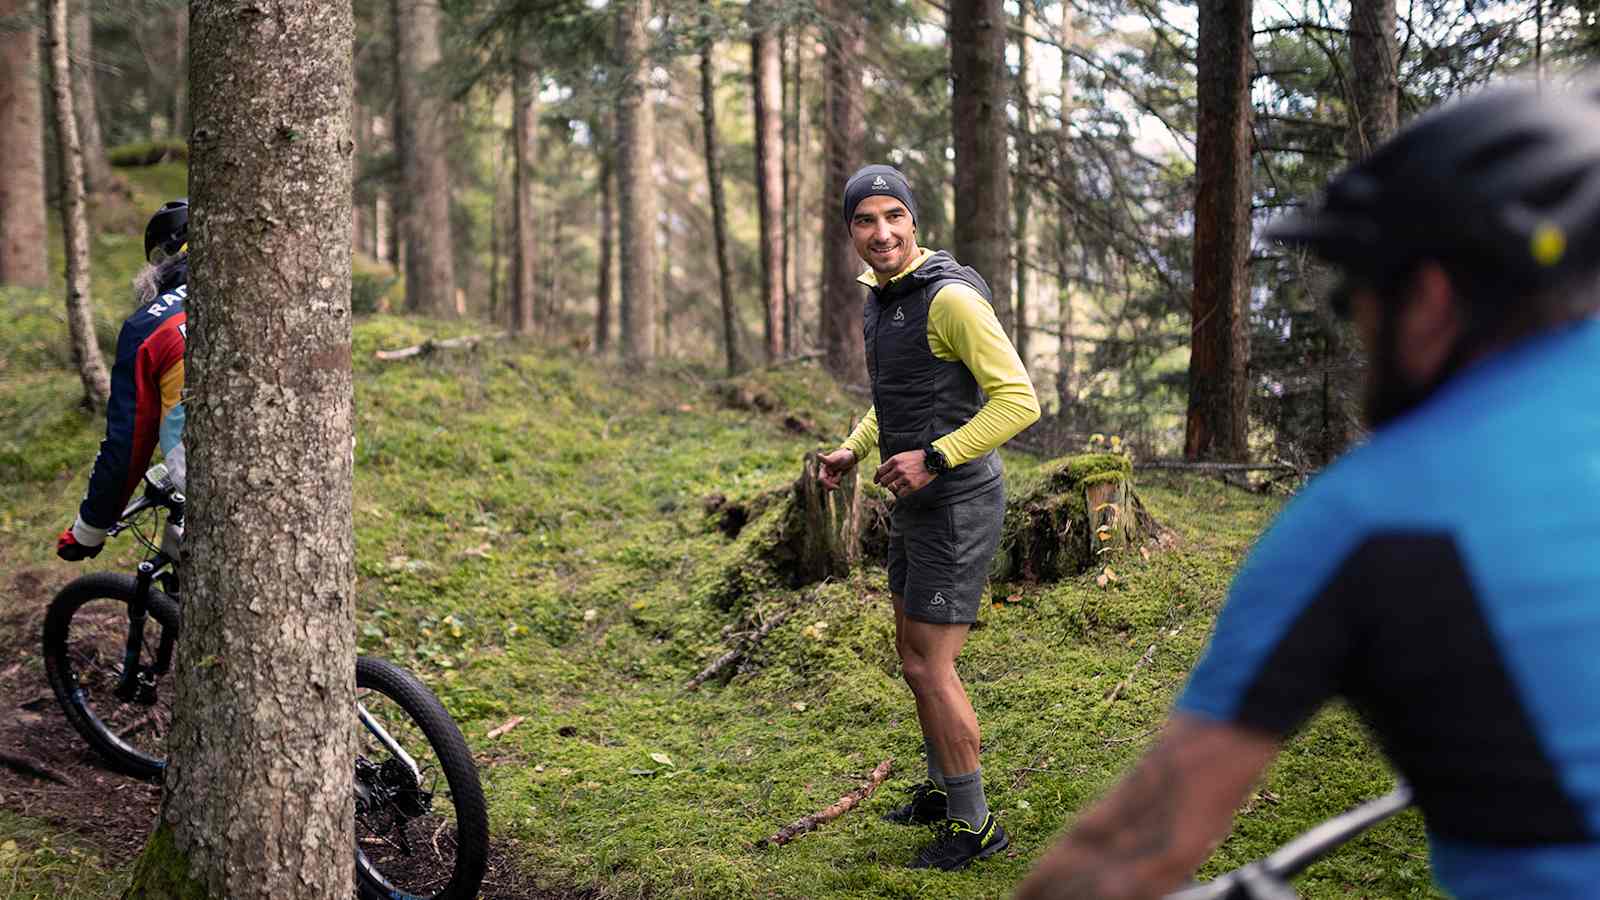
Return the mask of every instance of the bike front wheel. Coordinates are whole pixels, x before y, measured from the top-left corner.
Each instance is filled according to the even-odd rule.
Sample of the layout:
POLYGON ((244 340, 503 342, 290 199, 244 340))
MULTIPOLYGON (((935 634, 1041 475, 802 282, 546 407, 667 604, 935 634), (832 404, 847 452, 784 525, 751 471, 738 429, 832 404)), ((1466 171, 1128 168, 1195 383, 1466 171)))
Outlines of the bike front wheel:
POLYGON ((357 660, 358 739, 355 776, 357 881, 361 897, 385 900, 470 900, 477 897, 487 864, 488 834, 486 806, 477 770, 461 732, 432 692, 410 673, 384 660, 362 657, 357 660))
POLYGON ((138 591, 134 577, 102 571, 73 580, 58 593, 48 608, 43 635, 44 660, 49 683, 69 722, 114 769, 144 779, 160 775, 165 768, 166 742, 172 724, 173 692, 165 673, 153 671, 164 634, 177 634, 179 615, 177 604, 159 590, 151 589, 145 602, 147 613, 136 658, 141 669, 133 679, 122 678, 130 629, 130 611, 138 591))

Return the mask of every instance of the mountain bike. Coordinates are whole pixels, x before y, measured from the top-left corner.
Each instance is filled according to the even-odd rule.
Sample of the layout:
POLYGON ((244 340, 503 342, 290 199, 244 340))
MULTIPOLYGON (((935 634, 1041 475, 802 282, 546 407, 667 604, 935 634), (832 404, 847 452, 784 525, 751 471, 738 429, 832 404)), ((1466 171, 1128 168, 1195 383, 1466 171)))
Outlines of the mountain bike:
POLYGON ((1295 900, 1298 896, 1287 882, 1310 865, 1367 830, 1409 807, 1412 801, 1411 788, 1403 783, 1393 791, 1322 823, 1292 840, 1266 857, 1229 872, 1210 882, 1190 886, 1167 896, 1166 900, 1295 900))
MULTIPOLYGON (((165 745, 173 714, 171 678, 180 620, 178 554, 185 499, 160 463, 146 472, 144 493, 126 508, 107 536, 130 529, 151 553, 132 574, 97 572, 73 580, 58 593, 48 608, 42 636, 48 682, 71 724, 113 769, 139 778, 159 778, 166 768, 165 745), (156 532, 165 511, 166 527, 156 532)), ((356 662, 355 856, 358 891, 362 897, 389 900, 468 900, 476 897, 486 868, 488 833, 486 806, 479 778, 464 737, 434 694, 409 672, 384 660, 361 656, 356 662)))

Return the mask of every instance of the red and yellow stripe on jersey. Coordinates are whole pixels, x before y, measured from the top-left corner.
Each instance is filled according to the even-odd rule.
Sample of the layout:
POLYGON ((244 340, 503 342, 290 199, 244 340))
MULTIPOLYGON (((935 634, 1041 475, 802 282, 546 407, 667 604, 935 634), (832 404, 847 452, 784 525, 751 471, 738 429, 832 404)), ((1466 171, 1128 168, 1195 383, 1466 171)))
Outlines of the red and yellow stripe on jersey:
POLYGON ((95 461, 93 473, 74 528, 81 542, 98 543, 120 514, 137 487, 159 441, 165 420, 182 417, 181 403, 184 378, 186 272, 175 273, 156 300, 144 306, 126 320, 119 335, 107 413, 107 431, 95 461))

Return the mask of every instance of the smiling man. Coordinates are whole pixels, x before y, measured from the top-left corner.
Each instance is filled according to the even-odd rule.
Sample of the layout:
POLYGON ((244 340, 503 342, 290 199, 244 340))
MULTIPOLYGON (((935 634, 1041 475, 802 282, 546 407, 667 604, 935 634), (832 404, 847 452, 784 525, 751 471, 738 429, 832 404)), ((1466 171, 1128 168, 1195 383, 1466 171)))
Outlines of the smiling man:
POLYGON ((1026 370, 997 319, 984 278, 943 251, 921 250, 916 242, 916 202, 904 175, 890 166, 864 166, 845 183, 843 213, 857 252, 870 268, 859 279, 872 290, 864 311, 864 334, 874 405, 841 447, 823 456, 822 482, 831 488, 877 444, 882 461, 873 479, 898 497, 892 514, 888 566, 896 626, 896 645, 904 676, 913 693, 927 755, 928 779, 914 788, 909 803, 884 817, 899 824, 934 826, 935 838, 911 863, 912 867, 955 870, 1005 849, 1009 840, 989 810, 980 772, 978 722, 954 664, 976 615, 1004 518, 1002 467, 994 449, 1039 418, 1039 406, 1026 370))

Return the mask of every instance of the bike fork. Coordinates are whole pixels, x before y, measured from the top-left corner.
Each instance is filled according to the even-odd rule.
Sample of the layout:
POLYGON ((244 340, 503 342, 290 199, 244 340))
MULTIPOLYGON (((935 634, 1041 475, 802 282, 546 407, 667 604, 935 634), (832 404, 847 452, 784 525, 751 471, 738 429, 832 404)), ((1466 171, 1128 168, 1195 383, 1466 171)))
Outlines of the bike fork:
POLYGON ((129 606, 129 625, 121 675, 114 695, 125 701, 133 701, 153 694, 154 684, 145 679, 140 654, 142 647, 144 631, 148 617, 148 598, 155 567, 153 563, 146 561, 139 564, 134 597, 129 606))

